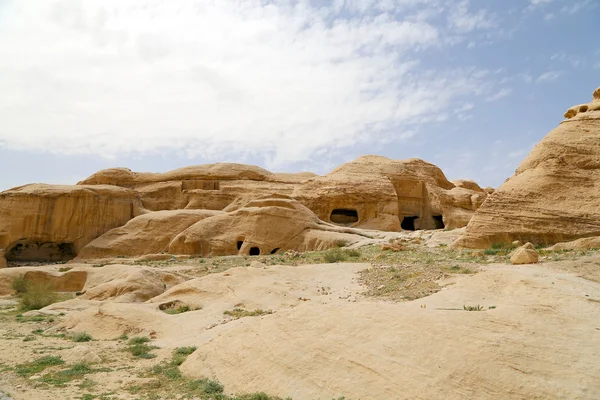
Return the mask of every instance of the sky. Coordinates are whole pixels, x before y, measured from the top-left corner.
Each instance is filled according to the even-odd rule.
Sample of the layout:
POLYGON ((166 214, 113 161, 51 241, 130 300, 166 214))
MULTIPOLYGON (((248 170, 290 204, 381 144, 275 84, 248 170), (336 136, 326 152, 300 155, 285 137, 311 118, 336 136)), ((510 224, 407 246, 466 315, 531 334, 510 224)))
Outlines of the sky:
POLYGON ((363 154, 377 154, 395 159, 420 158, 440 166, 449 179, 473 179, 483 186, 499 186, 516 168, 536 143, 561 122, 567 107, 590 101, 593 90, 600 85, 600 0, 180 0, 0 0, 0 190, 35 182, 71 185, 101 169, 125 166, 135 171, 162 172, 189 165, 219 162, 236 162, 258 165, 275 172, 311 171, 321 175, 363 154))

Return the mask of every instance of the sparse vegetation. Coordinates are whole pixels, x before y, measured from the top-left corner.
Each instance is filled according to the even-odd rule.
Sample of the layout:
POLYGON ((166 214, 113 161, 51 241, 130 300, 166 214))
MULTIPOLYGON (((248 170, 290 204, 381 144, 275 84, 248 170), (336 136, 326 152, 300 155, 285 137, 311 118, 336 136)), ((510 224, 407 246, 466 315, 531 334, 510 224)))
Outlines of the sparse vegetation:
POLYGON ((53 366, 65 364, 61 357, 53 356, 45 356, 33 361, 28 363, 20 364, 15 367, 16 373, 20 376, 27 377, 41 372, 47 368, 53 366))
POLYGON ((110 369, 104 368, 95 369, 84 363, 75 364, 69 368, 56 372, 44 375, 40 381, 44 383, 50 384, 56 386, 63 386, 67 383, 73 380, 82 379, 86 375, 99 372, 103 372, 110 371, 110 369))
POLYGON ((29 285, 28 281, 26 280, 24 276, 20 276, 13 278, 11 286, 13 290, 17 295, 21 295, 25 293, 26 292, 29 285))
POLYGON ((88 342, 93 340, 92 336, 89 334, 85 332, 78 332, 80 333, 75 333, 71 338, 73 342, 88 342))
POLYGON ((224 315, 230 316, 234 319, 238 319, 244 317, 250 317, 266 315, 273 314, 273 310, 268 310, 256 309, 252 311, 246 310, 239 308, 235 308, 232 310, 228 310, 224 312, 224 315))
MULTIPOLYGON (((25 289, 20 294, 19 308, 21 311, 36 310, 43 308, 49 305, 62 300, 60 296, 54 291, 54 287, 48 282, 27 282, 23 283, 19 280, 15 286, 17 286, 19 290, 25 289)), ((16 284, 14 280, 12 284, 16 284)))
POLYGON ((339 239, 334 242, 334 243, 338 248, 342 248, 347 246, 349 242, 347 240, 341 239, 339 239))
POLYGON ((349 258, 357 258, 361 256, 361 252, 355 249, 343 249, 339 248, 333 248, 327 251, 323 255, 323 260, 327 263, 333 263, 345 261, 349 258))
POLYGON ((484 307, 480 305, 472 306, 463 305, 463 310, 468 311, 483 311, 484 307))
MULTIPOLYGON (((284 400, 282 398, 270 396, 263 392, 230 396, 224 394, 224 387, 220 382, 206 378, 198 379, 191 379, 184 376, 178 368, 184 362, 188 355, 195 351, 195 347, 184 347, 174 350, 172 360, 161 362, 150 369, 148 376, 158 377, 161 383, 159 387, 137 386, 133 386, 128 389, 131 394, 139 394, 144 391, 152 391, 151 398, 163 398, 157 396, 161 393, 175 393, 182 398, 195 398, 201 400, 284 400)), ((290 397, 285 400, 291 400, 290 397)))
POLYGON ((146 344, 151 340, 147 337, 134 337, 128 341, 128 347, 125 349, 135 357, 145 359, 149 359, 157 357, 155 354, 150 353, 151 350, 159 348, 157 347, 146 344))

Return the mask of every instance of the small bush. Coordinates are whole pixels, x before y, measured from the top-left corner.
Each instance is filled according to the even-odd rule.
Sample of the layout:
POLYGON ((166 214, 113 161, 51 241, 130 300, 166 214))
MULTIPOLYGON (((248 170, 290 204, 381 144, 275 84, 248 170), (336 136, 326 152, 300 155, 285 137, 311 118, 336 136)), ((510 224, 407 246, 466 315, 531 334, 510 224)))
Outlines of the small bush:
POLYGON ((334 243, 338 248, 342 248, 347 246, 349 242, 347 240, 341 239, 339 239, 334 242, 334 243))
POLYGON ((175 349, 174 354, 179 355, 184 355, 186 356, 191 354, 198 348, 194 346, 191 347, 180 347, 175 349))
POLYGON ((149 342, 151 340, 147 337, 136 337, 129 339, 128 344, 131 345, 141 344, 149 342))
POLYGON ((483 306, 479 305, 473 306, 468 306, 464 305, 463 308, 466 311, 481 311, 483 310, 483 306))
POLYGON ((75 333, 71 338, 73 342, 88 342, 93 340, 92 336, 89 334, 85 332, 81 332, 79 333, 75 333))
POLYGON ((127 350, 134 356, 140 358, 148 359, 157 357, 156 356, 156 355, 149 353, 152 350, 156 348, 155 346, 151 346, 144 344, 137 344, 130 346, 127 350))
POLYGON ((170 308, 165 310, 165 313, 170 314, 177 314, 184 313, 192 310, 190 308, 188 305, 184 305, 176 308, 170 308))
POLYGON ((29 283, 25 292, 21 296, 19 304, 19 309, 23 311, 26 310, 38 310, 56 302, 60 301, 60 297, 54 290, 53 286, 46 282, 35 282, 33 283, 29 283))
POLYGON ((324 261, 328 263, 334 263, 347 260, 347 256, 345 252, 339 248, 335 248, 328 250, 324 255, 324 261))
POLYGON ((29 283, 25 278, 24 276, 20 276, 13 278, 11 287, 17 295, 20 295, 26 292, 28 288, 29 284, 29 283))
POLYGON ((361 256, 361 252, 359 250, 353 249, 346 249, 345 252, 347 256, 353 258, 357 258, 361 256))

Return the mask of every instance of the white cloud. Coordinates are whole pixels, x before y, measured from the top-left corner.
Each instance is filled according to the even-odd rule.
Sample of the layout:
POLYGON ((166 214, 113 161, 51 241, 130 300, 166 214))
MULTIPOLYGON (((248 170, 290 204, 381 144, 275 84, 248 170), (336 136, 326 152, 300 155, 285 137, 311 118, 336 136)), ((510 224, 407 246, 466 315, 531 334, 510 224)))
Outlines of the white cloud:
POLYGON ((543 5, 551 3, 554 0, 530 0, 530 4, 533 6, 543 5))
POLYGON ((594 5, 591 0, 582 0, 584 1, 579 1, 573 2, 570 4, 561 8, 561 12, 568 14, 575 14, 591 5, 594 5))
POLYGON ((508 88, 502 88, 502 89, 495 93, 487 97, 486 100, 488 102, 492 102, 498 100, 507 96, 511 94, 512 93, 512 89, 508 88))
POLYGON ((555 81, 563 75, 563 71, 549 71, 547 72, 542 74, 536 79, 536 83, 551 82, 555 81))
POLYGON ((495 28, 497 24, 491 15, 489 15, 487 11, 482 9, 472 13, 469 9, 470 4, 469 0, 464 0, 453 6, 448 18, 449 25, 461 33, 470 32, 476 30, 495 28))
MULTIPOLYGON (((209 0, 196 3, 153 0, 134 2, 116 0, 62 1, 31 0, 10 2, 3 14, 10 16, 0 26, 0 147, 67 154, 97 154, 107 157, 129 154, 145 154, 173 150, 214 160, 261 154, 269 167, 309 159, 318 150, 324 152, 397 132, 414 132, 417 125, 445 119, 430 110, 450 108, 454 102, 463 103, 462 97, 486 96, 493 90, 485 71, 457 69, 428 70, 421 67, 414 50, 422 51, 440 45, 440 31, 425 18, 398 20, 391 16, 429 3, 436 5, 435 0, 372 0, 334 1, 330 7, 313 7, 309 1, 209 0)), ((489 27, 485 14, 463 15, 465 19, 456 26, 461 31, 489 27)))

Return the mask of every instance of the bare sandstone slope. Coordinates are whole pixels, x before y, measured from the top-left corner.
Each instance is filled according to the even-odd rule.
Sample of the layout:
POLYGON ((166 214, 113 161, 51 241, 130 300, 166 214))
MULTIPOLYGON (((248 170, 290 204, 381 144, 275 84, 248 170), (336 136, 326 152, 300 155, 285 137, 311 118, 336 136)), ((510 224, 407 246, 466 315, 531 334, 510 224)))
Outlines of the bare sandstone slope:
POLYGON ((515 174, 493 193, 477 211, 467 226, 466 232, 454 245, 475 248, 485 248, 494 243, 506 243, 515 240, 544 244, 549 244, 600 235, 600 89, 594 93, 594 102, 584 106, 577 106, 577 114, 570 109, 565 115, 567 119, 545 137, 519 166, 515 174))
POLYGON ((598 283, 554 270, 552 266, 523 266, 489 265, 476 275, 455 278, 440 292, 413 302, 396 303, 379 301, 361 296, 355 273, 370 266, 366 264, 329 264, 304 266, 241 267, 181 283, 145 303, 121 303, 78 299, 53 305, 42 311, 67 314, 53 330, 84 331, 99 339, 115 338, 122 334, 152 336, 157 346, 167 349, 192 345, 198 348, 180 367, 188 377, 218 379, 232 393, 262 391, 299 400, 328 399, 344 396, 349 399, 377 400, 424 399, 575 399, 596 400, 600 394, 600 363, 598 330, 600 287, 598 283), (235 308, 272 310, 273 314, 235 319, 226 317, 223 312, 235 308), (200 309, 172 316, 159 309, 167 302, 181 302, 200 309), (464 305, 484 305, 484 311, 470 312, 462 310, 464 305))

